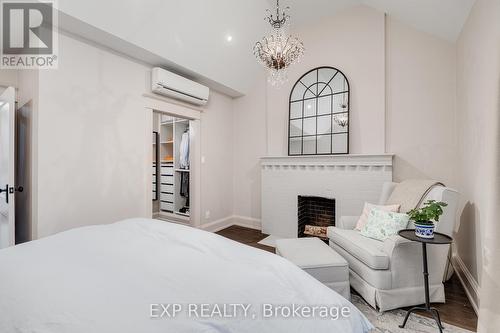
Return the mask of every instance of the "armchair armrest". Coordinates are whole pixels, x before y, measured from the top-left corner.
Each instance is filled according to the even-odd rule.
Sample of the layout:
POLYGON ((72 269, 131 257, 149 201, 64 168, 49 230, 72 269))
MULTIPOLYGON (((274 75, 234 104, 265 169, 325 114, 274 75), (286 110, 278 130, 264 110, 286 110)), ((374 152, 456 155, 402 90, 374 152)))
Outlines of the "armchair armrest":
POLYGON ((338 221, 339 223, 335 226, 341 229, 353 230, 355 227, 359 219, 359 216, 341 216, 340 221, 338 221))
POLYGON ((382 251, 388 255, 390 259, 390 267, 392 282, 392 288, 398 288, 420 286, 423 284, 422 271, 422 258, 421 245, 420 243, 411 241, 397 235, 393 235, 385 240, 383 246, 382 251))
POLYGON ((404 246, 407 246, 411 244, 414 246, 418 244, 418 243, 412 241, 404 238, 398 235, 392 235, 384 241, 383 251, 389 256, 392 256, 393 253, 396 248, 404 246))
MULTIPOLYGON (((392 277, 392 288, 398 288, 416 286, 421 286, 423 282, 422 269, 422 243, 411 241, 397 235, 393 235, 385 240, 383 246, 382 251, 388 255, 390 259, 390 269, 392 277)), ((448 246, 441 245, 427 246, 427 255, 429 274, 429 278, 430 284, 436 284, 441 283, 446 263, 448 250, 448 246)))

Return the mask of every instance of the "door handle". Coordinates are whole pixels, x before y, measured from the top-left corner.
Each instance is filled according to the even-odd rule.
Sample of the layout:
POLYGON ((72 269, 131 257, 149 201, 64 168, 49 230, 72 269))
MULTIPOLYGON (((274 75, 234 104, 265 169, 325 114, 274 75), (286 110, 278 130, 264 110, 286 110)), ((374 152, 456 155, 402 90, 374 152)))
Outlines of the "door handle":
POLYGON ((24 188, 21 186, 16 187, 18 188, 14 187, 10 187, 9 189, 9 193, 12 194, 15 192, 23 192, 24 188))
POLYGON ((16 192, 23 192, 24 190, 25 189, 21 186, 17 187, 9 187, 8 183, 3 190, 1 187, 0 189, 0 193, 5 192, 6 194, 6 202, 8 205, 9 201, 9 194, 13 194, 16 192))
POLYGON ((10 185, 6 184, 4 189, 0 188, 0 195, 2 192, 6 192, 5 193, 6 198, 5 198, 7 205, 9 202, 9 186, 10 185))

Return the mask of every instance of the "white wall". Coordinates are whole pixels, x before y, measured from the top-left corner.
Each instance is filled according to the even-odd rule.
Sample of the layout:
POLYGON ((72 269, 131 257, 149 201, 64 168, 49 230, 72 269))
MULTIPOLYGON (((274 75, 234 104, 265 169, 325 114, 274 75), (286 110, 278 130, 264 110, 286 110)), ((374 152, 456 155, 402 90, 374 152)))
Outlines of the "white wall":
POLYGON ((454 109, 455 105, 455 50, 453 44, 415 29, 390 18, 385 22, 384 14, 366 6, 357 6, 310 26, 298 27, 295 32, 304 41, 306 53, 302 61, 290 69, 289 81, 281 90, 268 86, 262 77, 248 95, 235 100, 235 115, 234 200, 235 214, 260 219, 260 181, 259 156, 287 156, 288 97, 291 87, 301 75, 310 69, 324 65, 337 67, 345 73, 351 85, 351 106, 350 153, 396 153, 394 179, 399 180, 410 178, 435 178, 453 186, 456 182, 455 171, 456 153, 456 138, 454 109))
POLYGON ((7 87, 12 86, 17 87, 18 85, 18 70, 8 69, 0 69, 0 94, 7 87))
POLYGON ((323 65, 336 67, 344 73, 349 81, 351 90, 350 131, 355 134, 350 137, 350 153, 384 153, 384 111, 385 107, 384 90, 384 14, 368 7, 362 6, 354 6, 330 18, 302 27, 298 27, 295 32, 303 41, 307 51, 301 62, 290 68, 289 81, 279 89, 269 86, 267 90, 268 130, 268 154, 274 156, 287 155, 288 139, 288 105, 291 88, 302 75, 309 70, 323 65))
POLYGON ((283 87, 277 88, 269 86, 264 72, 248 95, 235 99, 235 110, 234 203, 235 215, 256 219, 260 219, 260 173, 259 158, 265 156, 287 156, 288 101, 290 91, 293 85, 304 73, 313 68, 321 66, 333 66, 341 70, 349 80, 351 87, 351 153, 384 153, 384 111, 385 107, 384 90, 384 14, 364 6, 356 6, 345 10, 340 14, 308 26, 297 27, 295 32, 303 41, 307 50, 301 62, 290 68, 289 81, 283 87))
MULTIPOLYGON (((150 158, 149 150, 150 138, 146 137, 150 120, 144 107, 145 103, 142 94, 149 91, 150 67, 78 39, 62 34, 60 38, 59 68, 55 70, 39 71, 37 76, 23 75, 22 94, 25 101, 28 96, 37 98, 36 143, 36 167, 35 183, 34 222, 37 226, 34 235, 41 237, 72 228, 92 224, 104 224, 131 217, 151 217, 151 212, 142 190, 150 180, 150 169, 145 162, 150 158)), ((210 102, 202 113, 202 143, 201 152, 207 161, 202 167, 202 190, 201 198, 203 211, 210 210, 214 219, 232 215, 232 98, 212 91, 210 102)))
POLYGON ((267 137, 267 93, 266 78, 262 72, 259 81, 247 95, 234 100, 234 112, 233 121, 234 141, 233 178, 234 176, 233 203, 234 211, 236 215, 247 217, 260 218, 261 210, 261 175, 259 162, 259 158, 267 155, 267 146, 268 142, 267 137))
POLYGON ((145 93, 148 67, 134 62, 65 35, 59 35, 59 69, 39 72, 38 135, 38 210, 37 214, 38 238, 64 230, 84 225, 109 223, 128 217, 149 215, 141 192, 144 182, 150 180, 144 161, 147 157, 145 132, 147 118, 141 95, 145 93))
POLYGON ((498 224, 498 200, 494 195, 498 190, 498 179, 495 184, 498 174, 499 137, 498 132, 500 97, 500 2, 491 0, 477 0, 465 25, 457 44, 457 112, 458 146, 458 188, 462 195, 462 206, 460 216, 460 228, 456 236, 458 253, 475 282, 479 283, 482 292, 480 306, 481 308, 479 330, 495 332, 500 322, 498 315, 498 302, 499 292, 497 275, 500 270, 498 239, 500 235, 498 224))
POLYGON ((201 224, 204 224, 229 217, 233 214, 233 150, 234 146, 233 137, 233 100, 225 95, 212 91, 210 97, 210 101, 207 105, 201 116, 201 140, 202 158, 205 162, 201 164, 201 184, 202 188, 201 207, 201 224))
POLYGON ((395 154, 394 165, 394 180, 399 181, 410 178, 436 179, 452 187, 456 186, 456 120, 455 109, 456 87, 455 72, 456 68, 455 45, 439 38, 416 30, 388 16, 387 23, 387 78, 386 151, 395 154))

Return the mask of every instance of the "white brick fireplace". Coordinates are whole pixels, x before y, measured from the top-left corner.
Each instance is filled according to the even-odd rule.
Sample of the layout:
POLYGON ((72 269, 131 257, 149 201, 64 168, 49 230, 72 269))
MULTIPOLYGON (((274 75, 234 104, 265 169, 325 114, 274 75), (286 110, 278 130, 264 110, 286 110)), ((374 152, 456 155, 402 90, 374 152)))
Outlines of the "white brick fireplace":
POLYGON ((326 156, 272 157, 261 158, 262 186, 262 232, 278 238, 293 238, 297 237, 298 222, 297 209, 299 195, 316 196, 335 199, 336 207, 336 221, 343 215, 360 215, 364 202, 377 203, 383 183, 392 180, 392 154, 384 154, 380 155, 348 155, 326 156))

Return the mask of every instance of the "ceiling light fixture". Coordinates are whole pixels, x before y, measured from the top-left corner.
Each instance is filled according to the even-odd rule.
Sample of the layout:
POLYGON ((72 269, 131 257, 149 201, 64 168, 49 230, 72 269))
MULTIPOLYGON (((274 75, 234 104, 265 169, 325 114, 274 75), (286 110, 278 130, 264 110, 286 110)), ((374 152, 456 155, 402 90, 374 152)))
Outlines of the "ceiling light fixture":
POLYGON ((269 76, 268 81, 274 86, 279 86, 287 81, 287 70, 289 66, 299 61, 305 50, 303 43, 296 37, 288 34, 290 16, 288 14, 289 6, 280 11, 279 0, 276 0, 276 18, 268 8, 269 15, 265 19, 271 25, 271 29, 270 33, 255 44, 253 51, 257 59, 269 72, 269 76))

